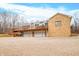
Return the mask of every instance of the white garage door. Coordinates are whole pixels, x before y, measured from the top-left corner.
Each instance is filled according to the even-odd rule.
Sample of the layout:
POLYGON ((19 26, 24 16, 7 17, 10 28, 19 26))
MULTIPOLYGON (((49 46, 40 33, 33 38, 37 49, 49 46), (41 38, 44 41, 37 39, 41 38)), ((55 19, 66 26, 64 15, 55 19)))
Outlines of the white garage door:
POLYGON ((35 35, 35 37, 45 37, 45 32, 41 31, 38 31, 34 33, 35 35))
POLYGON ((23 36, 26 37, 32 37, 32 32, 24 32, 23 36))

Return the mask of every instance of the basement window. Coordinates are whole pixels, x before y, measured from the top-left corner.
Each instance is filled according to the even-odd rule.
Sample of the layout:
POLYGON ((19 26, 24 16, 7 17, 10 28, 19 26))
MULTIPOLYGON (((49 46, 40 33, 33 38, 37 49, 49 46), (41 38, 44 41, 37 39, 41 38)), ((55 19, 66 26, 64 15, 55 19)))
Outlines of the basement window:
POLYGON ((61 26, 61 21, 55 21, 55 27, 60 28, 61 26))

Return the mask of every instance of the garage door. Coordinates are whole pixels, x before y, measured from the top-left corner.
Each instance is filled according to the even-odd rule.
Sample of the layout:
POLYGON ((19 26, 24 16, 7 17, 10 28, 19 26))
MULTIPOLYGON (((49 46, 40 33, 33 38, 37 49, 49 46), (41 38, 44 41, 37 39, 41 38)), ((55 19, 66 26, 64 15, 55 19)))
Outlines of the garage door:
POLYGON ((32 32, 24 32, 23 35, 23 37, 32 37, 32 32))
POLYGON ((45 37, 45 32, 41 31, 38 31, 34 33, 34 36, 37 37, 45 37))

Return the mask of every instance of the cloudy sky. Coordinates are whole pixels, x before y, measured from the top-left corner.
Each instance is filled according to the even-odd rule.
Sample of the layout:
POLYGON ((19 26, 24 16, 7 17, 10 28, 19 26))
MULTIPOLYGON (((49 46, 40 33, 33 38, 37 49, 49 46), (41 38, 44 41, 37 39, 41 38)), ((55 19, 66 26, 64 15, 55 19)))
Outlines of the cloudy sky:
MULTIPOLYGON (((77 3, 12 3, 8 4, 0 4, 0 8, 4 8, 5 9, 13 12, 18 13, 23 16, 26 17, 24 18, 30 22, 30 21, 33 22, 31 21, 42 20, 46 20, 50 18, 52 16, 57 13, 61 13, 66 14, 72 16, 75 12, 79 12, 79 4, 77 3)), ((3 10, 0 11, 1 13, 3 10)))

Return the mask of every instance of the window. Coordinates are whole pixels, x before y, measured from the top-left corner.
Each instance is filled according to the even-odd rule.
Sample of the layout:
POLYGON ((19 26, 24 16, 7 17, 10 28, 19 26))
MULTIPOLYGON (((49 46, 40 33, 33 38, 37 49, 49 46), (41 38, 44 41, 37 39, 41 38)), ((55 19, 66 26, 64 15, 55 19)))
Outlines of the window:
POLYGON ((61 26, 61 21, 55 21, 55 26, 58 28, 62 27, 61 26))
POLYGON ((35 24, 35 26, 39 26, 39 24, 35 24))
POLYGON ((45 26, 49 25, 47 24, 49 23, 45 23, 45 26))

